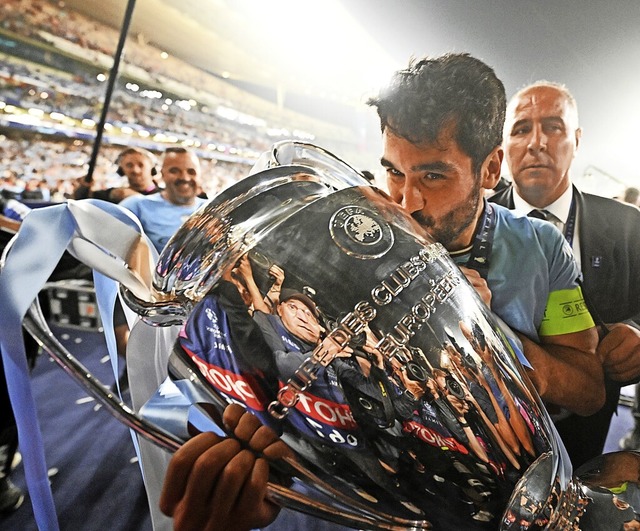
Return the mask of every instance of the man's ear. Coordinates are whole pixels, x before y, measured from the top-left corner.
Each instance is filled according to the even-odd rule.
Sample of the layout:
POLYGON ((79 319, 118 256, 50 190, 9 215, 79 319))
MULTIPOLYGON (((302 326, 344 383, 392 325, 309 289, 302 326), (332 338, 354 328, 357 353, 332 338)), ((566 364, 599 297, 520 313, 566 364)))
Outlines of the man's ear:
POLYGON ((582 130, 580 127, 575 130, 576 152, 578 148, 581 140, 582 134, 582 130))
POLYGON ((497 185, 501 175, 502 161, 503 161, 504 153, 502 146, 496 146, 486 158, 481 168, 481 186, 486 189, 492 189, 497 185))

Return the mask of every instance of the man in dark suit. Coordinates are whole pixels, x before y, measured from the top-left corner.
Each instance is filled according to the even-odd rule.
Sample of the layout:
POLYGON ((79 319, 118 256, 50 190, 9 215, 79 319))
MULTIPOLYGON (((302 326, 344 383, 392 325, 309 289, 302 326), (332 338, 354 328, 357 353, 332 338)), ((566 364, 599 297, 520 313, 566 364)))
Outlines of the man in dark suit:
POLYGON ((561 230, 572 247, 582 273, 585 298, 595 319, 607 324, 608 333, 602 328, 598 350, 607 378, 607 402, 597 414, 585 417, 565 412, 557 416, 556 425, 575 467, 602 452, 612 416, 617 407, 620 385, 637 381, 640 376, 640 330, 634 326, 640 321, 640 210, 614 200, 580 192, 571 182, 570 168, 581 138, 575 99, 564 86, 546 82, 538 82, 519 91, 508 105, 504 134, 505 155, 513 180, 511 185, 492 196, 489 200, 523 213, 546 218, 561 230))

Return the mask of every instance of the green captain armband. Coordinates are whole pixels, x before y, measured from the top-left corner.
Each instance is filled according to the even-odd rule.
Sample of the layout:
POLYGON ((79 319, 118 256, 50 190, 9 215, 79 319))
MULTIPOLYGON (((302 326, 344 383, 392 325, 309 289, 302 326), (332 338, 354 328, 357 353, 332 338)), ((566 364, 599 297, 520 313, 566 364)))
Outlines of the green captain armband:
POLYGON ((544 316, 539 329, 539 336, 551 336, 583 331, 595 326, 593 319, 588 310, 580 286, 574 288, 555 291, 550 293, 545 310, 544 316))

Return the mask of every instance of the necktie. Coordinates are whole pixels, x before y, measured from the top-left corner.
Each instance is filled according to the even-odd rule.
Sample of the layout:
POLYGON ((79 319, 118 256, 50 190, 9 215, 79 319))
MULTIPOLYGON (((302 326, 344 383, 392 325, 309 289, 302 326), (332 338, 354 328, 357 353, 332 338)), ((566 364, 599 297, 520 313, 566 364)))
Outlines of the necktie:
POLYGON ((548 220, 548 214, 549 214, 546 210, 534 209, 527 214, 528 218, 529 217, 545 220, 548 220))
POLYGON ((550 212, 546 210, 538 209, 533 209, 526 215, 529 217, 541 219, 549 222, 556 226, 562 233, 564 229, 564 223, 556 216, 550 212))

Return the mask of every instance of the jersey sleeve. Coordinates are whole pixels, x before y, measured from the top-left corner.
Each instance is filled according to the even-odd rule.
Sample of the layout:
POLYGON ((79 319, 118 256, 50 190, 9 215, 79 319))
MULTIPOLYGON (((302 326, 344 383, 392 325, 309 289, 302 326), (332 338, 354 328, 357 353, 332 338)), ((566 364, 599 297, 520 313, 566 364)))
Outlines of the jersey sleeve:
POLYGON ((569 245, 563 236, 557 228, 547 223, 541 223, 536 229, 540 236, 540 240, 543 244, 548 246, 547 254, 550 258, 549 263, 549 294, 546 304, 544 315, 538 331, 540 336, 551 336, 583 331, 594 326, 594 321, 587 308, 581 288, 579 284, 581 274, 569 245))

